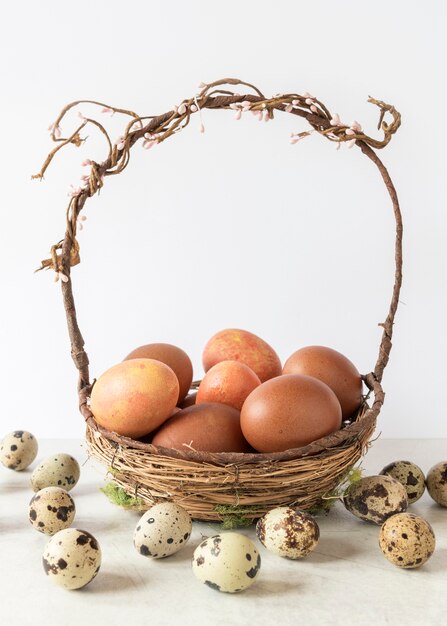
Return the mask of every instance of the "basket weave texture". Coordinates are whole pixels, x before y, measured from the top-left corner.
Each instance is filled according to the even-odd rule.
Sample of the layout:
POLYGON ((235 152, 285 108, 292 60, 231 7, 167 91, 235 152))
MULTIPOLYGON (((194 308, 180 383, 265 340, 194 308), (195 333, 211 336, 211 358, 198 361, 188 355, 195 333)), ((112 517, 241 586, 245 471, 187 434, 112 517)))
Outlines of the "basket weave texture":
POLYGON ((71 345, 72 358, 79 372, 78 392, 80 410, 86 421, 88 446, 92 454, 105 463, 113 480, 134 498, 135 507, 143 510, 158 502, 169 500, 183 505, 196 520, 221 520, 225 508, 242 512, 245 520, 254 520, 275 506, 292 505, 306 510, 321 506, 325 497, 333 493, 368 448, 384 398, 381 380, 390 355, 394 319, 402 281, 402 220, 396 191, 387 170, 372 148, 380 149, 386 146, 400 125, 400 115, 391 105, 369 98, 380 110, 379 128, 385 133, 382 140, 375 139, 365 134, 357 123, 347 127, 320 101, 309 94, 279 94, 269 98, 251 84, 235 79, 225 79, 201 85, 199 93, 183 101, 173 110, 158 116, 139 116, 133 112, 90 101, 108 112, 123 114, 131 118, 118 142, 112 143, 104 126, 95 119, 83 118, 79 127, 65 139, 61 135, 60 124, 67 112, 82 102, 78 101, 66 106, 51 128, 52 138, 59 144, 48 157, 36 178, 42 178, 53 157, 61 147, 71 144, 78 146, 84 141, 80 134, 86 125, 93 125, 105 135, 109 148, 108 157, 101 163, 89 161, 90 173, 84 187, 74 190, 67 211, 67 226, 64 238, 51 248, 51 257, 42 262, 42 268, 53 269, 61 283, 71 345), (121 173, 129 163, 131 149, 139 140, 150 149, 188 126, 193 115, 199 115, 203 130, 201 114, 205 109, 228 109, 240 118, 243 112, 250 111, 260 119, 272 119, 277 111, 302 117, 311 129, 292 135, 292 144, 314 132, 331 141, 356 147, 377 167, 391 199, 396 223, 395 240, 395 279, 387 317, 381 325, 383 329, 377 361, 373 370, 362 377, 368 389, 364 404, 350 423, 344 424, 341 430, 301 448, 275 453, 208 453, 189 449, 181 450, 165 449, 118 435, 99 426, 89 408, 89 399, 92 387, 89 377, 89 363, 77 320, 72 288, 71 267, 80 262, 79 245, 76 236, 85 202, 99 191, 107 177, 121 173), (237 85, 253 92, 242 95, 231 91, 237 85), (385 121, 386 114, 392 117, 390 122, 385 121))

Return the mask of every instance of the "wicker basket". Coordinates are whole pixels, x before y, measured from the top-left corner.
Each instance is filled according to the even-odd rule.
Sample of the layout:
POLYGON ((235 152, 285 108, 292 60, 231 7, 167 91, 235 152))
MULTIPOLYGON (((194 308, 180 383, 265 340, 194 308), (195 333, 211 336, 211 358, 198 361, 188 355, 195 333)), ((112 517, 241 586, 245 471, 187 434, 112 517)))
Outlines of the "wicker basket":
POLYGON ((379 128, 384 132, 383 140, 374 139, 365 134, 357 123, 348 128, 318 100, 309 94, 284 94, 266 98, 254 85, 235 79, 225 79, 202 86, 197 95, 184 101, 173 110, 155 117, 141 117, 132 112, 93 102, 107 111, 120 113, 131 117, 122 138, 113 145, 103 125, 96 120, 83 118, 79 127, 67 138, 62 138, 59 124, 69 110, 81 102, 70 103, 61 113, 51 129, 53 140, 59 142, 58 147, 50 154, 37 178, 41 178, 56 152, 64 145, 82 143, 81 131, 88 124, 96 126, 106 135, 109 145, 109 154, 102 164, 90 161, 91 170, 85 186, 74 191, 67 210, 67 227, 64 239, 51 248, 51 258, 42 262, 42 268, 53 268, 61 282, 74 363, 79 371, 78 387, 81 412, 87 423, 87 441, 92 454, 105 463, 113 479, 130 496, 135 507, 144 509, 157 502, 171 500, 183 505, 196 520, 221 520, 228 513, 235 513, 246 521, 254 520, 276 505, 294 505, 306 509, 318 507, 326 496, 334 491, 367 448, 384 400, 381 379, 390 354, 394 319, 397 308, 402 276, 402 222, 397 196, 390 176, 372 148, 383 148, 400 125, 400 115, 392 106, 369 98, 380 110, 379 128), (71 267, 80 261, 76 234, 86 200, 98 191, 106 177, 120 172, 128 165, 131 147, 140 139, 147 149, 167 139, 186 126, 194 114, 201 116, 202 109, 230 109, 238 118, 247 110, 261 119, 272 119, 274 112, 280 111, 301 117, 310 125, 311 129, 291 136, 293 143, 313 132, 341 145, 346 142, 355 146, 377 166, 391 198, 396 222, 395 261, 395 281, 387 317, 384 323, 378 358, 374 369, 362 377, 369 391, 364 404, 350 423, 345 423, 341 430, 301 448, 271 454, 211 453, 161 448, 109 432, 97 424, 89 408, 89 397, 92 386, 89 380, 88 359, 77 321, 71 282, 71 267), (247 86, 252 93, 241 95, 229 90, 232 85, 247 86), (383 120, 386 114, 392 118, 389 124, 383 120))

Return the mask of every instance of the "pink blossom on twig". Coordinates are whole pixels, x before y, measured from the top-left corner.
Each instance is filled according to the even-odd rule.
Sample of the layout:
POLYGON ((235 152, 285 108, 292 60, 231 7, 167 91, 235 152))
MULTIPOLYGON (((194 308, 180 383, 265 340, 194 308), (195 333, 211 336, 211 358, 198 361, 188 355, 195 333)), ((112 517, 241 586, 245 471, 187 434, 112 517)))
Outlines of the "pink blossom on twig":
POLYGON ((89 159, 85 159, 81 164, 82 167, 89 166, 92 164, 91 160, 89 159))
POLYGON ((228 106, 235 111, 235 118, 236 120, 240 120, 243 112, 249 111, 251 107, 251 103, 248 101, 244 101, 240 103, 232 103, 228 106))
POLYGON ((341 121, 339 114, 335 113, 330 121, 330 122, 332 126, 346 126, 341 121))
POLYGON ((86 221, 87 217, 83 215, 79 215, 77 219, 77 224, 80 231, 82 231, 84 226, 83 227, 83 222, 86 221))
POLYGON ((101 110, 102 113, 105 113, 113 115, 114 114, 114 110, 112 108, 108 107, 103 107, 101 110))
POLYGON ((58 124, 54 123, 48 127, 48 131, 57 139, 59 139, 61 136, 62 135, 61 130, 58 124))
POLYGON ((144 136, 144 140, 142 146, 145 149, 150 149, 155 146, 158 142, 158 140, 157 135, 156 135, 149 133, 145 133, 144 136))
POLYGON ((63 273, 59 271, 55 273, 54 282, 58 282, 60 280, 65 283, 69 280, 67 276, 63 273))
POLYGON ((124 149, 126 140, 124 136, 120 136, 116 141, 115 144, 118 150, 122 150, 124 149))
POLYGON ((77 197, 82 191, 81 187, 73 187, 75 186, 71 184, 67 195, 71 197, 77 197))

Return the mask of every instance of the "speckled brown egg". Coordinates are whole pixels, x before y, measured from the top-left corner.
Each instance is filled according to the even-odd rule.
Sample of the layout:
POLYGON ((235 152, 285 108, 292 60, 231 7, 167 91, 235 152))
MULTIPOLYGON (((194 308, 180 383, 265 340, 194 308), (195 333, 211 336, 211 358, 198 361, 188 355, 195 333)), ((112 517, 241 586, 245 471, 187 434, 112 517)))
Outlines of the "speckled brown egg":
POLYGON ((206 403, 191 406, 182 410, 165 422, 154 435, 152 443, 158 446, 183 450, 190 448, 200 451, 217 452, 248 452, 250 448, 241 431, 239 411, 227 405, 216 403, 206 403))
POLYGON ((233 532, 228 532, 213 536, 201 542, 194 552, 192 563, 193 572, 198 579, 211 588, 221 592, 232 593, 240 592, 252 585, 258 575, 261 564, 261 558, 254 544, 247 536, 233 532))
POLYGON ((402 568, 416 568, 422 565, 430 558, 434 551, 436 542, 433 530, 429 523, 424 519, 416 515, 409 513, 402 513, 391 516, 382 526, 379 537, 379 545, 383 553, 388 560, 395 565, 402 568))
POLYGON ((343 420, 350 418, 358 409, 362 402, 362 380, 360 374, 354 364, 346 357, 334 349, 323 346, 308 346, 298 350, 289 357, 283 368, 283 374, 301 374, 317 378, 329 386, 335 393, 342 408, 343 420))
POLYGON ((284 375, 269 380, 254 389, 244 402, 241 412, 241 429, 247 441, 259 452, 277 452, 306 445, 339 429, 342 415, 339 401, 333 391, 324 383, 312 377, 300 375, 284 375))
POLYGON ((96 577, 101 565, 101 549, 95 537, 86 531, 74 528, 69 528, 56 533, 47 543, 43 556, 43 563, 44 571, 54 584, 69 590, 79 589, 86 586, 96 577))
POLYGON ((388 475, 397 480, 406 488, 409 504, 413 503, 420 499, 425 490, 425 477, 420 467, 409 461, 402 460, 400 461, 395 461, 387 465, 381 470, 380 475, 388 475))
POLYGON ((56 487, 46 487, 35 494, 32 498, 29 504, 29 521, 36 530, 45 534, 52 535, 59 531, 71 526, 75 516, 75 503, 69 494, 63 489, 56 487))
POLYGON ((373 476, 365 477, 353 483, 344 495, 343 500, 345 507, 354 515, 363 520, 381 524, 387 519, 393 515, 406 511, 408 504, 408 499, 405 487, 398 481, 387 475, 373 476))
POLYGON ((21 471, 27 468, 34 460, 37 455, 38 449, 38 444, 36 438, 29 431, 17 430, 7 434, 2 440, 0 447, 0 462, 9 469, 21 471))
POLYGON ((293 559, 297 559, 307 556, 317 545, 319 538, 319 528, 317 523, 311 515, 305 512, 289 507, 278 507, 271 510, 258 520, 256 527, 256 533, 261 543, 270 551, 282 557, 293 559))
POLYGON ((45 487, 54 486, 70 491, 78 482, 80 475, 80 467, 76 459, 70 455, 63 453, 57 453, 42 460, 34 470, 30 479, 32 488, 36 492, 45 487))
POLYGON ((185 546, 190 536, 192 528, 192 522, 191 517, 187 511, 182 507, 172 502, 163 502, 155 505, 145 512, 138 522, 133 535, 134 545, 138 553, 146 557, 157 559, 167 557, 177 552, 185 546))
POLYGON ((426 478, 426 484, 428 492, 432 499, 438 504, 444 507, 447 507, 447 462, 440 462, 433 466, 429 471, 426 478))

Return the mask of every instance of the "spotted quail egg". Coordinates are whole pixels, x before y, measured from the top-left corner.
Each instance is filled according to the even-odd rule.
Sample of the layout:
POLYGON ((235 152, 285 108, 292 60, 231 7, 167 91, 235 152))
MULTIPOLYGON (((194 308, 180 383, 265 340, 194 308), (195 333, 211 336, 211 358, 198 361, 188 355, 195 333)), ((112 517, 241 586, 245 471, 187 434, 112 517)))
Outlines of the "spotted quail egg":
POLYGON ((447 507, 447 462, 440 462, 433 466, 429 471, 427 475, 426 482, 427 489, 431 497, 435 502, 444 507, 447 507))
POLYGON ((247 536, 237 533, 230 532, 210 537, 201 542, 194 552, 192 563, 193 572, 198 579, 210 587, 219 591, 233 593, 241 591, 252 585, 260 569, 261 558, 253 542, 247 536))
POLYGON ((94 579, 100 569, 101 561, 101 552, 98 542, 89 532, 74 528, 68 528, 58 532, 50 539, 45 548, 43 556, 43 565, 45 572, 56 585, 72 590, 84 587, 94 579))
POLYGON ((69 491, 75 486, 79 479, 80 475, 80 468, 78 462, 70 455, 63 453, 59 453, 48 457, 41 461, 39 465, 36 467, 31 476, 31 485, 34 491, 38 491, 44 487, 53 486, 57 486, 69 491))
POLYGON ((37 454, 38 448, 38 444, 36 438, 29 432, 21 430, 16 430, 6 435, 1 442, 0 449, 0 462, 6 467, 18 471, 24 470, 33 462, 37 454))
POLYGON ((392 515, 406 511, 408 504, 408 499, 405 487, 398 481, 387 475, 380 475, 378 476, 371 476, 362 478, 351 485, 348 489, 343 498, 345 507, 354 515, 358 518, 378 524, 382 524, 386 519, 392 515))
POLYGON ((381 470, 380 475, 388 475, 397 480, 406 487, 409 505, 420 499, 425 490, 425 477, 420 467, 409 461, 402 460, 393 462, 387 465, 381 470))
POLYGON ((386 558, 393 564, 403 568, 415 568, 421 566, 430 558, 434 551, 436 542, 433 530, 429 523, 425 519, 410 513, 401 513, 392 516, 385 521, 381 528, 379 538, 379 545, 386 558))
POLYGON ((271 510, 258 520, 256 527, 256 533, 261 543, 270 551, 280 556, 295 559, 307 556, 317 545, 319 537, 319 528, 317 523, 312 516, 305 512, 289 507, 279 507, 271 510))
POLYGON ((192 521, 188 512, 182 507, 172 502, 166 502, 155 505, 145 512, 139 521, 135 529, 133 538, 135 547, 138 552, 144 556, 155 558, 161 558, 169 556, 181 549, 186 543, 190 536, 192 528, 192 521))
POLYGON ((32 498, 29 504, 29 521, 35 529, 45 534, 52 535, 61 530, 70 527, 75 517, 75 503, 69 494, 63 489, 56 487, 46 487, 35 494, 32 498))

